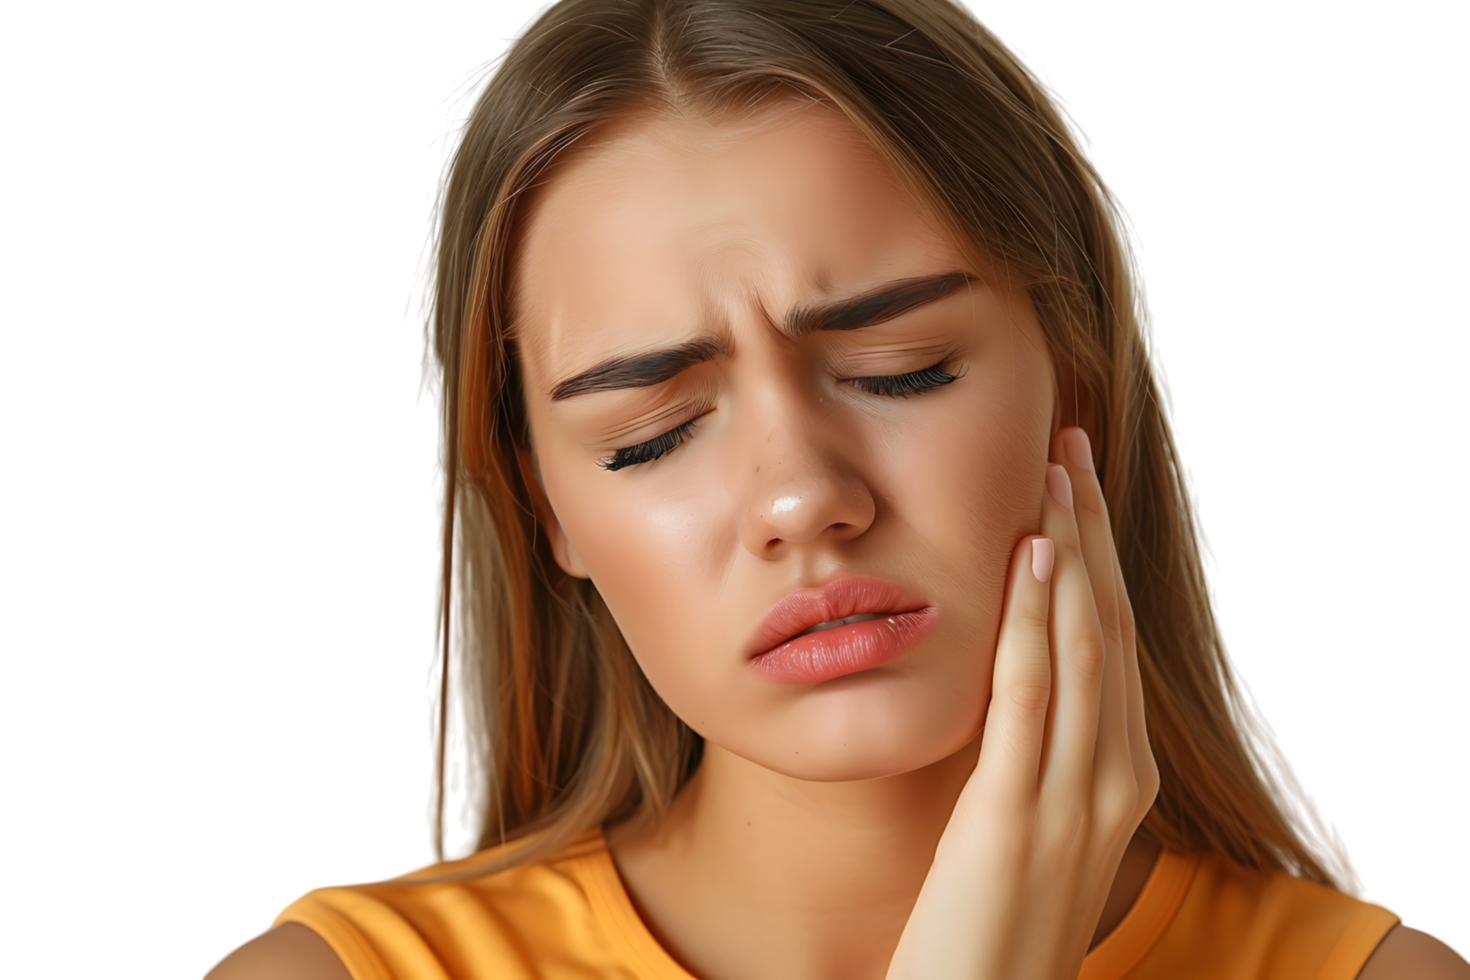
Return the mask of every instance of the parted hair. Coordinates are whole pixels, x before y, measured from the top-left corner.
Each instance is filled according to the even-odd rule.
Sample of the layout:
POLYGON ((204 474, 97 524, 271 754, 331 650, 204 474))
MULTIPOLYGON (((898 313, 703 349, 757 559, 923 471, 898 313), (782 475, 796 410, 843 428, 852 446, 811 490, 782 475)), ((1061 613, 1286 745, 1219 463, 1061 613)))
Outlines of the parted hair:
POLYGON ((429 346, 442 378, 442 432, 445 481, 441 582, 436 843, 442 854, 449 744, 462 745, 480 848, 504 843, 490 863, 498 868, 542 856, 599 823, 658 818, 698 764, 703 742, 652 691, 593 583, 563 574, 538 528, 516 456, 526 437, 511 306, 518 214, 557 157, 595 128, 636 113, 739 113, 785 98, 816 101, 847 116, 941 216, 958 242, 1026 288, 1055 363, 1090 435, 1136 624, 1149 739, 1160 771, 1160 790, 1142 828, 1168 850, 1215 852, 1248 867, 1280 870, 1339 887, 1347 866, 1314 835, 1283 788, 1274 758, 1245 709, 1213 616, 1187 489, 1148 354, 1141 302, 1118 209, 1045 89, 989 31, 951 0, 562 0, 545 11, 509 50, 474 104, 442 186, 429 346))

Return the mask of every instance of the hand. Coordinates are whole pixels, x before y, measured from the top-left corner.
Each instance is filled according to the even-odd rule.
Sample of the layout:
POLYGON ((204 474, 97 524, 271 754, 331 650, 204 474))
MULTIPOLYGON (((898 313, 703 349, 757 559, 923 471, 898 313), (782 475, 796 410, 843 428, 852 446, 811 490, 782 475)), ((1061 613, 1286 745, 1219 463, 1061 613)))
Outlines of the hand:
POLYGON ((1080 428, 1067 428, 1055 435, 1047 478, 1040 536, 1026 537, 1013 552, 994 666, 993 687, 978 760, 940 840, 934 861, 889 967, 888 980, 1013 980, 1035 978, 1076 980, 1124 851, 1158 791, 1158 771, 1147 741, 1133 621, 1087 436, 1080 428))

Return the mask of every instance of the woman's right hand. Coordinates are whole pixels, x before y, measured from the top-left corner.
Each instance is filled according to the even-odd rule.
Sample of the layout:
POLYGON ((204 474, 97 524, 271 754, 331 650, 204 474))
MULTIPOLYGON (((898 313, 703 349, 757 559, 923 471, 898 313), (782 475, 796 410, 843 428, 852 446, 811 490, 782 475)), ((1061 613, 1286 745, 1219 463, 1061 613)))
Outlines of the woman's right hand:
POLYGON ((1133 621, 1087 436, 1080 428, 1067 428, 1054 435, 1042 511, 1042 535, 1022 539, 1013 553, 979 760, 958 801, 888 970, 888 980, 1036 978, 1076 980, 1125 849, 1158 792, 1158 771, 1147 740, 1133 621))

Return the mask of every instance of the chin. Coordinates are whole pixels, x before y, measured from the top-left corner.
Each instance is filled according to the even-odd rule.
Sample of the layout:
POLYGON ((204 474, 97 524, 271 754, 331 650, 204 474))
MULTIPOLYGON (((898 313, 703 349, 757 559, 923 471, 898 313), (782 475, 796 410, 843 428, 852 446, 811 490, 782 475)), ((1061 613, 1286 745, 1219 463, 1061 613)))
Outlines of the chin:
POLYGON ((983 724, 984 699, 955 697, 955 687, 938 677, 880 668, 832 680, 801 692, 755 724, 736 726, 731 733, 712 732, 705 737, 740 757, 788 777, 817 782, 838 782, 878 779, 910 772, 938 763, 964 748, 978 735, 983 724))

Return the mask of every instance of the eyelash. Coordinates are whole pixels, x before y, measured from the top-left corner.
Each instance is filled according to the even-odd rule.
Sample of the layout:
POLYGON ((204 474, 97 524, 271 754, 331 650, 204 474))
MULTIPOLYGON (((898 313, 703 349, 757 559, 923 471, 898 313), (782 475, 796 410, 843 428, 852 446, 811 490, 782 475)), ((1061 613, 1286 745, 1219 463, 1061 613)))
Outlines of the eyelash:
POLYGON ((616 450, 613 455, 598 462, 605 470, 615 471, 626 467, 654 461, 672 451, 682 444, 692 430, 699 418, 694 418, 664 433, 644 442, 616 450))
POLYGON ((942 370, 943 361, 927 368, 901 375, 875 376, 848 379, 847 383, 869 394, 891 397, 905 397, 922 393, 951 383, 959 377, 942 370))
MULTIPOLYGON (((951 383, 959 377, 944 371, 941 363, 903 375, 874 376, 849 379, 845 382, 869 394, 887 397, 906 397, 919 394, 951 383)), ((677 448, 686 440, 699 418, 694 418, 662 434, 641 443, 616 450, 610 457, 599 461, 599 465, 609 471, 655 461, 677 448)))

